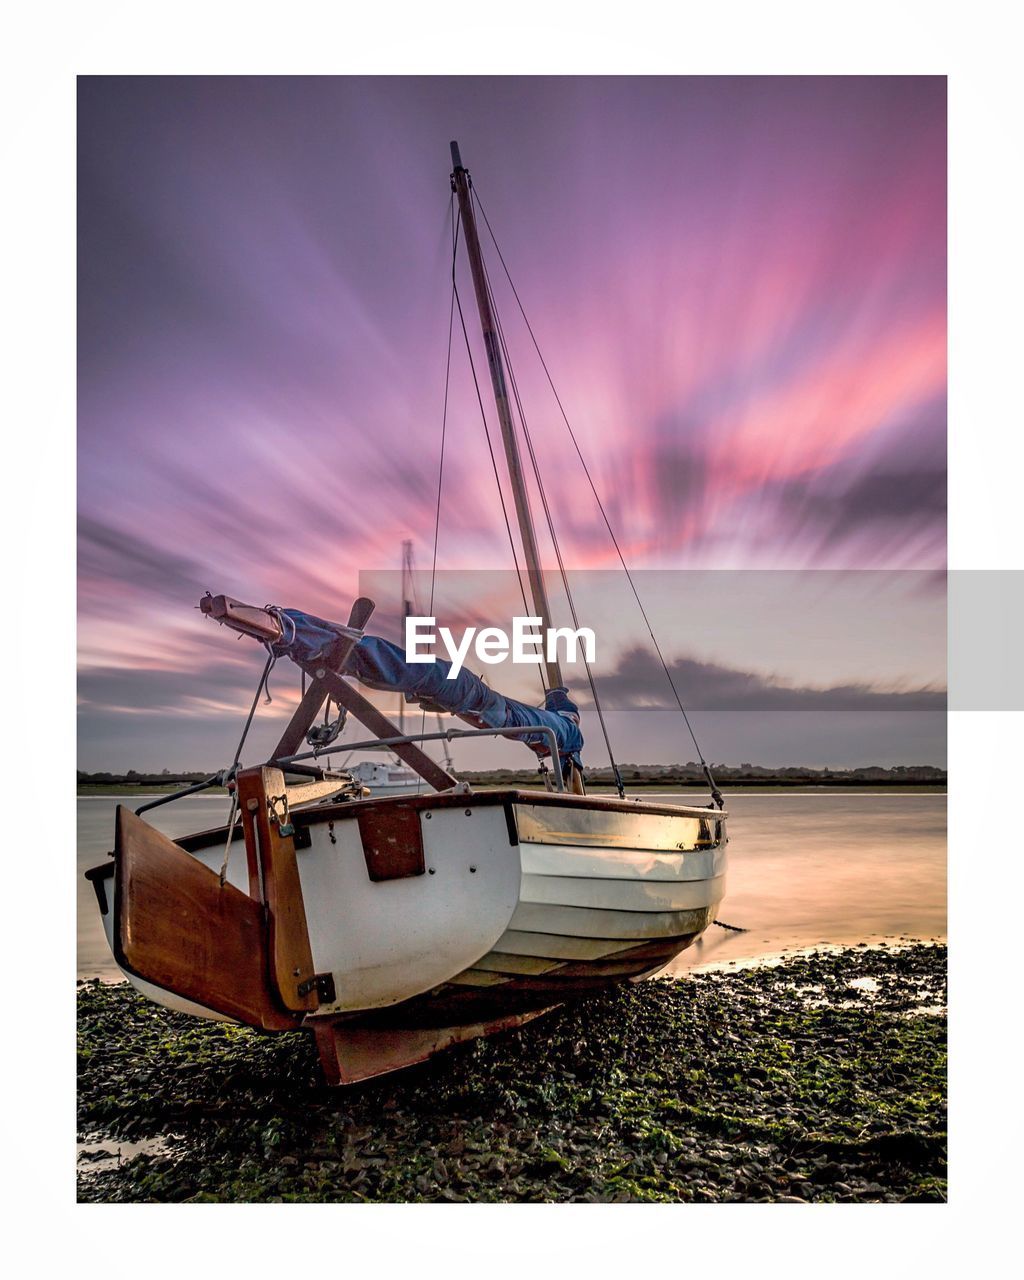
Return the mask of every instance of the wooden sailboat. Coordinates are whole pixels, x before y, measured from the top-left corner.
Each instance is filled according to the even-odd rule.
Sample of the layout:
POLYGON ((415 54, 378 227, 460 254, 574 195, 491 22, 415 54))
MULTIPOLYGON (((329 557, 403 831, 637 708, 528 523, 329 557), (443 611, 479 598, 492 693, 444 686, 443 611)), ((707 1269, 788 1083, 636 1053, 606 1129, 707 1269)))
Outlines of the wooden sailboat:
MULTIPOLYGON (((421 1061, 449 1045, 516 1025, 568 1000, 656 972, 696 939, 714 918, 725 889, 726 819, 724 809, 584 794, 572 751, 560 748, 558 712, 537 712, 529 722, 497 725, 463 714, 474 727, 408 736, 345 679, 374 607, 367 599, 355 601, 346 627, 322 622, 331 643, 317 651, 289 645, 299 614, 247 606, 227 596, 206 596, 200 605, 207 616, 292 657, 310 678, 307 690, 268 763, 215 776, 233 787, 246 856, 229 858, 235 813, 227 826, 172 842, 136 812, 118 808, 113 860, 90 871, 112 952, 130 981, 156 1002, 199 1016, 236 1020, 267 1031, 305 1029, 315 1033, 325 1078, 333 1084, 354 1082, 421 1061), (430 788, 419 795, 366 797, 342 775, 332 775, 299 749, 328 697, 367 728, 375 747, 387 747, 430 788), (522 737, 553 760, 552 790, 471 789, 424 752, 421 741, 474 735, 522 737)), ((466 170, 453 143, 453 172, 534 610, 546 628, 551 618, 466 170)), ((557 660, 545 664, 548 690, 564 688, 557 660)))

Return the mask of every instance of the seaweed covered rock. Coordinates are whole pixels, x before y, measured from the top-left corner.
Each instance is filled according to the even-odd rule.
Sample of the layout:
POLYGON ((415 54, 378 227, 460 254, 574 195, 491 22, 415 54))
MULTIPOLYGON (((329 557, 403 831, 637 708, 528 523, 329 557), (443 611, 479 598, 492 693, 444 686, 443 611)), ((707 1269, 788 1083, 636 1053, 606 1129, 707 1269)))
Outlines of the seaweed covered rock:
POLYGON ((80 1199, 100 1201, 925 1201, 945 1198, 945 947, 913 946, 813 954, 773 966, 629 985, 540 1018, 518 1031, 462 1047, 415 1069, 347 1090, 328 1090, 320 1081, 312 1039, 303 1033, 267 1035, 229 1024, 200 1022, 148 1003, 125 985, 82 984, 79 989, 80 1199))

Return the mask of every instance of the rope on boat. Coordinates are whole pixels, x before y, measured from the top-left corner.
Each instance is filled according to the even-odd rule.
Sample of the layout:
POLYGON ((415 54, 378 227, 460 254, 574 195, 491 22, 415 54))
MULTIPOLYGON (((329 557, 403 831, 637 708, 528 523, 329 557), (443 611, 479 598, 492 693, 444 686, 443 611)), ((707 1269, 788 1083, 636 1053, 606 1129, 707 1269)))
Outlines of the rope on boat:
MULTIPOLYGON (((280 606, 265 604, 264 609, 277 623, 281 632, 281 639, 279 643, 288 644, 292 643, 296 637, 297 631, 295 620, 288 616, 280 606), (289 626, 291 631, 290 637, 288 633, 289 626)), ((269 676, 277 661, 277 656, 274 652, 273 642, 266 640, 262 642, 268 653, 270 659, 267 670, 264 675, 263 682, 266 687, 266 702, 269 706, 273 701, 269 689, 269 676)), ((244 732, 248 732, 248 723, 244 732)))
POLYGON ((648 631, 657 656, 693 743, 711 791, 712 799, 719 809, 724 808, 724 800, 700 748, 697 738, 634 581, 594 481, 540 348, 539 344, 499 246, 483 205, 474 184, 473 199, 480 211, 514 297, 577 455, 579 459, 615 550, 648 631))
POLYGON ((741 933, 750 931, 749 928, 744 928, 726 923, 716 919, 712 923, 717 926, 726 930, 741 933))

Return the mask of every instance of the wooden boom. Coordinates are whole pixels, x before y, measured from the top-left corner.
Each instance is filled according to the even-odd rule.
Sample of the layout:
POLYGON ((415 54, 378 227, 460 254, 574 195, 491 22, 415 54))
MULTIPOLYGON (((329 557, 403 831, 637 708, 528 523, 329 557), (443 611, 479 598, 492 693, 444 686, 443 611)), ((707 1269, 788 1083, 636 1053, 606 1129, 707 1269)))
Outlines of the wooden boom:
POLYGON ((262 641, 274 643, 282 639, 282 630, 276 619, 266 609, 249 605, 225 595, 212 596, 208 594, 200 600, 199 607, 204 614, 234 630, 262 641))
MULTIPOLYGON (((312 679, 274 751, 272 761, 283 760, 296 752, 328 695, 347 709, 378 738, 403 737, 399 727, 342 678, 341 671, 349 654, 362 635, 374 607, 372 600, 360 596, 353 604, 348 626, 339 628, 339 641, 331 656, 332 668, 318 663, 296 662, 312 679)), ((274 615, 266 609, 248 605, 227 595, 214 596, 209 593, 200 600, 199 607, 205 615, 222 624, 265 643, 276 643, 282 639, 282 629, 274 615)), ((400 743, 393 747, 393 752, 433 788, 442 791, 455 787, 458 781, 414 743, 400 743)))

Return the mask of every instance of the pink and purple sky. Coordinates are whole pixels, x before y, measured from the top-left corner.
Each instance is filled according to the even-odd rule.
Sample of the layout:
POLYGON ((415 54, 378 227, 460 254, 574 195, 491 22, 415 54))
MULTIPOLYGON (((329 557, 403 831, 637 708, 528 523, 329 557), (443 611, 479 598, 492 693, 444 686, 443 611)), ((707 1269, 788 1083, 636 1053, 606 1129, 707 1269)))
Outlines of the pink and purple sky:
MULTIPOLYGON (((395 567, 408 536, 421 566, 430 563, 449 300, 449 138, 457 138, 626 553, 651 601, 663 648, 677 666, 710 759, 780 764, 944 763, 946 309, 945 82, 942 78, 85 78, 80 81, 80 377, 79 382, 80 768, 215 768, 228 762, 261 665, 260 651, 206 624, 192 606, 205 588, 343 618, 362 574, 395 567)), ((644 657, 626 593, 613 609, 615 557, 510 302, 497 290, 568 562, 595 584, 594 611, 608 614, 603 674, 621 759, 647 762, 694 758, 644 657)), ((464 353, 455 347, 439 560, 445 570, 506 570, 511 562, 464 353)), ((253 737, 253 754, 270 743, 294 699, 293 679, 281 672, 253 737)), ((473 302, 463 262, 459 282, 469 319, 473 302)))

